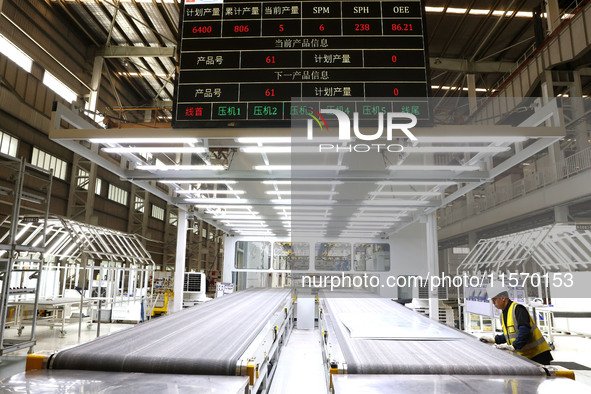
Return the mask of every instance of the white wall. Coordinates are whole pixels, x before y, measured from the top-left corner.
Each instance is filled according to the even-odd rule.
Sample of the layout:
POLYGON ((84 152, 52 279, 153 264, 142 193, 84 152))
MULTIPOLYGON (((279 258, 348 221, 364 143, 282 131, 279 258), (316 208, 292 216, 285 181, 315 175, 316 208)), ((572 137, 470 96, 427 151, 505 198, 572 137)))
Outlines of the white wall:
MULTIPOLYGON (((398 288, 388 286, 387 281, 388 276, 396 277, 400 275, 417 275, 426 276, 428 271, 427 260, 426 227, 425 223, 415 223, 392 235, 389 240, 379 239, 303 239, 299 237, 293 242, 310 242, 310 261, 313 268, 314 256, 314 246, 316 242, 348 242, 352 244, 357 243, 390 243, 390 272, 368 272, 368 275, 376 275, 380 277, 380 287, 374 290, 384 297, 397 298, 398 294, 398 288)), ((223 282, 232 282, 232 272, 238 271, 234 268, 235 250, 236 241, 257 241, 278 242, 291 241, 287 238, 253 237, 236 236, 226 238, 224 245, 224 261, 223 282)), ((345 271, 346 275, 364 274, 359 271, 345 271)), ((264 274, 282 271, 272 269, 272 261, 270 270, 264 270, 264 274)), ((329 275, 340 275, 341 271, 332 271, 329 275)), ((313 269, 301 273, 308 272, 312 273, 317 272, 313 269)), ((258 270, 247 270, 252 273, 258 270)), ((352 261, 354 256, 351 256, 352 261)))

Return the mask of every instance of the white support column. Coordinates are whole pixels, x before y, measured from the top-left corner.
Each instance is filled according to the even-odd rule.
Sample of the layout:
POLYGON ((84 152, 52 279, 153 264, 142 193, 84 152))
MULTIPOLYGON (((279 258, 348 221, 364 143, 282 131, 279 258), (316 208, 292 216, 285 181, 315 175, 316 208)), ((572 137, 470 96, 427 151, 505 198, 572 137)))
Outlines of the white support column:
POLYGON ((558 2, 558 0, 546 0, 546 8, 548 28, 548 32, 551 33, 559 26, 561 22, 560 17, 560 12, 558 2))
POLYGON ((547 70, 543 72, 541 88, 543 100, 542 105, 546 105, 550 100, 554 98, 553 80, 551 71, 547 70))
MULTIPOLYGON (((438 248, 436 212, 433 212, 427 215, 426 226, 427 260, 428 272, 432 275, 439 275, 438 248)), ((439 321, 438 292, 437 288, 432 289, 429 283, 429 317, 434 320, 439 321)))
POLYGON ((478 108, 476 95, 476 89, 475 74, 466 74, 468 91, 469 103, 469 108, 470 114, 473 114, 477 109, 478 108))
POLYGON ((90 87, 91 89, 89 99, 89 110, 94 112, 96 109, 98 100, 98 96, 101 78, 102 74, 102 70, 104 62, 104 58, 101 56, 96 56, 94 60, 93 71, 90 87))
POLYGON ((187 230, 187 214, 186 210, 179 208, 178 212, 177 235, 176 256, 175 263, 174 286, 174 298, 171 313, 177 312, 182 310, 183 291, 185 267, 186 246, 187 230))

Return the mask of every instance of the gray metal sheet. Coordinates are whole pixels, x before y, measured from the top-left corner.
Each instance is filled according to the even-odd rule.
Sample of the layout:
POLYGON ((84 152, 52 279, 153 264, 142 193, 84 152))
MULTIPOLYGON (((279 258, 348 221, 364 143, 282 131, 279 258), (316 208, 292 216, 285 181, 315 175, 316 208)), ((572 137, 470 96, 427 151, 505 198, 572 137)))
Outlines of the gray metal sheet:
POLYGON ((290 290, 278 289, 267 289, 263 290, 248 290, 225 296, 197 306, 135 326, 130 328, 57 353, 52 360, 51 367, 57 369, 74 369, 107 371, 218 375, 236 375, 236 362, 255 337, 263 328, 273 314, 280 309, 290 297, 290 290))
POLYGON ((333 375, 334 394, 379 394, 388 393, 411 394, 446 394, 450 393, 459 394, 483 394, 550 393, 588 394, 591 390, 587 386, 566 378, 522 377, 507 377, 503 378, 486 376, 463 375, 419 375, 411 376, 389 375, 333 375))
POLYGON ((69 370, 37 370, 18 374, 0 381, 0 393, 27 393, 46 394, 61 393, 76 394, 99 393, 125 394, 132 393, 150 393, 175 394, 212 393, 245 394, 248 384, 248 377, 238 376, 213 376, 162 374, 130 373, 94 371, 69 370))
POLYGON ((445 374, 490 375, 541 375, 545 373, 539 365, 517 355, 502 351, 482 343, 472 336, 434 321, 388 299, 379 298, 358 293, 352 294, 341 294, 338 298, 333 296, 324 297, 323 301, 326 307, 326 317, 331 320, 344 358, 347 364, 348 373, 357 374, 445 374), (415 325, 417 332, 434 324, 438 325, 442 338, 438 340, 415 340, 416 336, 411 338, 381 339, 354 338, 339 317, 353 314, 369 314, 394 316, 402 321, 412 321, 417 319, 424 323, 415 325))

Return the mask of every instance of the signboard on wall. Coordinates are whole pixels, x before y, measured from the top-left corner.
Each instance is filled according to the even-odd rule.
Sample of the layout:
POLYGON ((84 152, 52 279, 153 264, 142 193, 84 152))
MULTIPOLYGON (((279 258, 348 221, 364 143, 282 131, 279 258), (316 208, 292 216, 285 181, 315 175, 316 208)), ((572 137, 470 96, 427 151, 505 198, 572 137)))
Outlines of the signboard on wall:
POLYGON ((176 82, 173 127, 194 127, 207 124, 251 123, 255 121, 289 121, 293 115, 300 115, 301 107, 291 104, 292 99, 305 97, 308 105, 310 98, 361 101, 365 98, 378 97, 393 100, 384 111, 411 112, 420 120, 430 118, 426 98, 430 88, 428 81, 426 41, 424 35, 423 7, 420 0, 390 1, 259 1, 233 0, 228 1, 184 0, 180 22, 179 73, 176 82))

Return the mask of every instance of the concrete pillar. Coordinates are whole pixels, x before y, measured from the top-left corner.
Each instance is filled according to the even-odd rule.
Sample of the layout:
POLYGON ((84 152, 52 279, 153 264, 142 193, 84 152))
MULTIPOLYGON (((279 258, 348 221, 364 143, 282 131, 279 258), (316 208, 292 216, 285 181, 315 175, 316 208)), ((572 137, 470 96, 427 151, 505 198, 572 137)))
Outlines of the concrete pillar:
MULTIPOLYGON (((582 86, 580 72, 576 71, 572 71, 573 78, 573 82, 569 89, 571 104, 573 108, 573 118, 578 119, 585 115, 585 110, 582 95, 582 86)), ((580 122, 576 127, 575 133, 577 152, 585 149, 591 146, 589 142, 589 136, 586 125, 586 122, 580 122)))
POLYGON ((187 211, 179 207, 178 213, 177 234, 177 240, 175 264, 174 285, 174 296, 171 313, 177 312, 182 310, 183 291, 185 267, 186 246, 187 230, 187 211))
POLYGON ((547 70, 543 72, 543 76, 541 86, 543 101, 542 105, 546 105, 550 100, 554 98, 553 80, 551 71, 547 70))
POLYGON ((474 202, 475 200, 474 195, 474 191, 469 191, 471 192, 466 193, 466 205, 468 212, 469 215, 472 215, 474 212, 474 202))
MULTIPOLYGON (((542 105, 544 105, 554 98, 553 80, 551 71, 544 71, 543 76, 543 80, 541 86, 543 101, 542 105)), ((562 152, 560 149, 560 143, 559 141, 548 147, 548 151, 550 162, 553 168, 557 169, 558 164, 563 158, 562 152)), ((559 126, 556 119, 553 118, 546 121, 546 126, 559 126)))
POLYGON ((555 206, 554 209, 555 223, 568 223, 569 221, 568 217, 569 211, 568 206, 555 206))
POLYGON ((475 231, 471 231, 469 232, 468 233, 468 247, 469 247, 471 251, 477 243, 478 242, 478 238, 476 233, 475 231))
POLYGON ((469 107, 470 115, 474 113, 477 109, 478 107, 476 95, 476 89, 475 74, 466 74, 468 91, 469 103, 469 107))
MULTIPOLYGON (((439 275, 438 249, 437 228, 436 212, 432 212, 426 216, 426 232, 427 254, 427 260, 428 272, 432 275, 439 275)), ((438 295, 438 289, 429 287, 429 317, 434 320, 439 321, 438 295)))
POLYGON ((551 33, 559 26, 561 22, 560 17, 560 12, 558 2, 558 0, 546 0, 546 10, 547 16, 548 32, 551 33))

